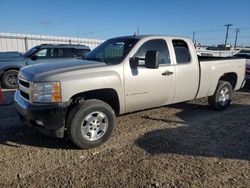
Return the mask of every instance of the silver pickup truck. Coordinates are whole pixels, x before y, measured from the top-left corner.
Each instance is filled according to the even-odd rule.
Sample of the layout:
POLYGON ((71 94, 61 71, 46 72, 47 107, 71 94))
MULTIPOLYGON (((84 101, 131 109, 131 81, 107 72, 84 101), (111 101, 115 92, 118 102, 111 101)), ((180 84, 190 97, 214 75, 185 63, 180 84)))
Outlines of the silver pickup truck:
POLYGON ((109 39, 89 53, 84 61, 70 62, 64 62, 53 64, 40 64, 22 68, 19 74, 19 88, 15 94, 16 105, 21 118, 26 120, 31 125, 37 128, 44 134, 63 138, 66 130, 72 142, 81 148, 91 148, 99 145, 106 141, 110 136, 115 123, 115 116, 145 109, 152 108, 208 96, 208 101, 211 107, 216 110, 222 110, 229 106, 232 97, 233 91, 241 88, 244 82, 245 72, 245 60, 241 59, 212 60, 202 61, 198 59, 194 46, 191 40, 187 38, 171 36, 128 36, 109 39))

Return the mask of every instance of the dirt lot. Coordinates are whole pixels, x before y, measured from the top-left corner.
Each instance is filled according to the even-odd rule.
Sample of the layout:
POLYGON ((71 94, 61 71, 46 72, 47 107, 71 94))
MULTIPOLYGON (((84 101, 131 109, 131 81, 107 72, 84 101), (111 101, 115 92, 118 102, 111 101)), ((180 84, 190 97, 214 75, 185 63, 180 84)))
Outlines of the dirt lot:
MULTIPOLYGON (((216 112, 209 109, 207 105, 206 99, 197 100, 189 102, 131 114, 119 117, 111 139, 101 147, 89 150, 78 150, 69 140, 49 138, 40 134, 36 130, 30 129, 20 122, 13 104, 0 107, 0 187, 120 187, 250 187, 250 91, 246 89, 235 95, 232 106, 224 112, 216 112)), ((10 102, 13 92, 5 92, 5 96, 10 102)))

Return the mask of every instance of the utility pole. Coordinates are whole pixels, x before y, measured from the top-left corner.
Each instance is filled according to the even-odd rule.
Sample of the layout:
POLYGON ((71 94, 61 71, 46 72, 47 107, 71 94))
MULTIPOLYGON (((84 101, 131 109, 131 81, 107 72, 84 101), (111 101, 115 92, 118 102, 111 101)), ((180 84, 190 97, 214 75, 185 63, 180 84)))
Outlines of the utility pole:
POLYGON ((137 35, 139 35, 139 26, 137 26, 137 35))
POLYGON ((229 27, 233 25, 234 24, 226 24, 225 26, 227 27, 225 41, 224 48, 226 51, 226 48, 228 36, 229 27))
POLYGON ((195 45, 195 32, 193 32, 193 42, 195 45))
POLYGON ((236 30, 236 35, 235 40, 234 49, 236 49, 237 45, 238 33, 240 32, 238 27, 236 30))

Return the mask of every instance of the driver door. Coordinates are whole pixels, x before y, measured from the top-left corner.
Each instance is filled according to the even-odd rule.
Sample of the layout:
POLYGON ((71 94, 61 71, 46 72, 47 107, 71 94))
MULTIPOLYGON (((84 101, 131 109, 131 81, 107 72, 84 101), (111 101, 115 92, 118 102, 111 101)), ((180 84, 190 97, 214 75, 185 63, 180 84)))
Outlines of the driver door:
POLYGON ((175 84, 175 67, 171 65, 170 57, 168 47, 166 41, 162 39, 155 39, 144 42, 142 45, 134 55, 133 57, 137 57, 141 59, 145 58, 146 52, 150 50, 155 50, 159 52, 159 69, 150 69, 145 67, 145 60, 139 60, 137 68, 132 68, 129 63, 125 64, 128 66, 125 69, 125 82, 126 112, 130 112, 164 105, 172 103, 173 98, 174 94, 175 84))
POLYGON ((35 60, 33 57, 32 59, 32 57, 27 60, 26 64, 28 65, 32 65, 40 63, 47 63, 51 62, 56 61, 56 58, 51 55, 51 48, 43 48, 41 49, 31 56, 35 57, 36 56, 35 60))

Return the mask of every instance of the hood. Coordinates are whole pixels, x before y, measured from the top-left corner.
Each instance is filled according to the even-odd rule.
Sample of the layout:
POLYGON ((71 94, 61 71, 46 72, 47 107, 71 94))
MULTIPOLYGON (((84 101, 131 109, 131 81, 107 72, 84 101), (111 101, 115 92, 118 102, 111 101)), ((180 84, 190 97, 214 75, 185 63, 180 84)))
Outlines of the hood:
POLYGON ((51 75, 73 71, 90 68, 106 66, 106 64, 102 62, 91 61, 81 60, 74 60, 76 61, 66 62, 49 63, 45 63, 29 66, 22 68, 20 72, 19 73, 19 77, 26 80, 31 81, 38 81, 43 77, 45 77, 51 75))
POLYGON ((24 61, 25 58, 21 56, 2 56, 4 55, 0 56, 0 63, 3 62, 17 62, 24 61))

